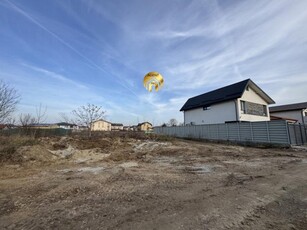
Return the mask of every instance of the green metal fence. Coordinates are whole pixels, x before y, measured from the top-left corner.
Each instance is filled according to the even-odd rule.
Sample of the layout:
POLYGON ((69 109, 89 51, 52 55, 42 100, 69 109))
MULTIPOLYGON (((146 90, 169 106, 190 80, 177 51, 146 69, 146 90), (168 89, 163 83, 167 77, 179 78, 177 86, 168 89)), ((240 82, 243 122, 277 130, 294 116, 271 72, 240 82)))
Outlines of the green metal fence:
POLYGON ((16 128, 17 129, 0 130, 0 135, 26 135, 38 137, 58 136, 63 136, 70 135, 72 132, 72 130, 64 129, 60 128, 52 129, 42 129, 16 128))

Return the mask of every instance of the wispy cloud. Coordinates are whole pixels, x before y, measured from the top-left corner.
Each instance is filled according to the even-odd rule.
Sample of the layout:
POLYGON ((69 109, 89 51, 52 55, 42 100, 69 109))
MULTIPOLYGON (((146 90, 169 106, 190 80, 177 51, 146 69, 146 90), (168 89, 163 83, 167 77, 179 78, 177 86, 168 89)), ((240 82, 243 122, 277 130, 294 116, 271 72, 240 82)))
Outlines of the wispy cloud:
MULTIPOLYGON (((9 0, 4 0, 7 2, 11 5, 13 9, 24 16, 36 25, 45 31, 56 39, 64 45, 74 52, 79 56, 84 59, 91 65, 101 71, 107 74, 111 74, 110 73, 99 65, 94 61, 86 56, 81 52, 77 49, 72 46, 58 35, 57 34, 53 32, 45 26, 41 24, 41 23, 28 13, 23 10, 15 4, 13 3, 9 0)), ((117 78, 118 78, 118 79, 117 83, 127 90, 128 90, 133 94, 135 94, 133 90, 132 90, 124 84, 123 85, 121 79, 119 79, 118 76, 114 75, 111 77, 117 78)))
POLYGON ((79 83, 76 81, 70 79, 60 74, 58 74, 54 72, 41 68, 33 66, 26 64, 22 64, 25 66, 31 69, 40 73, 43 73, 44 75, 60 81, 64 83, 71 84, 69 85, 76 86, 78 88, 84 89, 88 89, 88 87, 86 85, 79 83))

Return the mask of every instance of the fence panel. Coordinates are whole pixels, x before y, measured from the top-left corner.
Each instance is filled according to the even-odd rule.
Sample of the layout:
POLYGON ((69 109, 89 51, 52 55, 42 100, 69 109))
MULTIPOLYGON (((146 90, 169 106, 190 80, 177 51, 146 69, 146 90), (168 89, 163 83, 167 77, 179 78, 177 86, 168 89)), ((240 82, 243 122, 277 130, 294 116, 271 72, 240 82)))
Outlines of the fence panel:
POLYGON ((219 138, 221 140, 226 140, 228 139, 227 134, 227 127, 223 124, 218 124, 218 128, 219 138))
POLYGON ((241 123, 240 126, 240 140, 243 141, 250 141, 248 142, 252 141, 252 135, 250 123, 241 123))
POLYGON ((239 132, 238 125, 235 123, 229 123, 231 124, 227 124, 228 130, 228 140, 237 141, 240 139, 239 136, 239 132))
POLYGON ((269 139, 267 127, 267 122, 257 122, 253 123, 252 122, 253 136, 253 141, 256 142, 266 143, 270 142, 269 139))
POLYGON ((271 121, 273 122, 268 122, 269 133, 270 141, 274 143, 282 143, 289 142, 291 145, 288 132, 288 126, 283 126, 278 123, 279 122, 271 121))

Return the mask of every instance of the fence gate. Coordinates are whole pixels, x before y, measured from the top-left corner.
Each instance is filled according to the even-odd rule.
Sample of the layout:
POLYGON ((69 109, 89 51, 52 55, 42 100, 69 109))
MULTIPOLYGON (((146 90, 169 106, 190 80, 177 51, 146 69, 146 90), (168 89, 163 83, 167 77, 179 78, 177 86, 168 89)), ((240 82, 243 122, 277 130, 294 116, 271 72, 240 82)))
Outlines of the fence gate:
POLYGON ((295 145, 303 145, 307 144, 307 125, 297 124, 288 124, 289 134, 290 140, 290 144, 295 145))

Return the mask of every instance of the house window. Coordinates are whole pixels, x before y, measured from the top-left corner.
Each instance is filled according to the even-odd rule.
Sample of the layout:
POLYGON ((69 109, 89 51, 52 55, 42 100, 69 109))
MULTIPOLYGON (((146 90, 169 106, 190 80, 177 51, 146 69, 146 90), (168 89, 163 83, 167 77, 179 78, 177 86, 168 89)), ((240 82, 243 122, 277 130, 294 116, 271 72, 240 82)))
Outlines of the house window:
POLYGON ((240 103, 241 109, 241 113, 253 115, 262 116, 267 116, 267 106, 265 105, 244 101, 241 101, 240 103))
POLYGON ((241 112, 245 114, 246 112, 246 102, 244 101, 240 101, 241 111, 241 112))
POLYGON ((267 116, 267 106, 265 105, 263 105, 263 116, 267 116))
POLYGON ((203 110, 210 110, 212 108, 210 107, 203 107, 203 110))
POLYGON ((249 86, 247 86, 246 89, 246 91, 249 91, 249 86))

